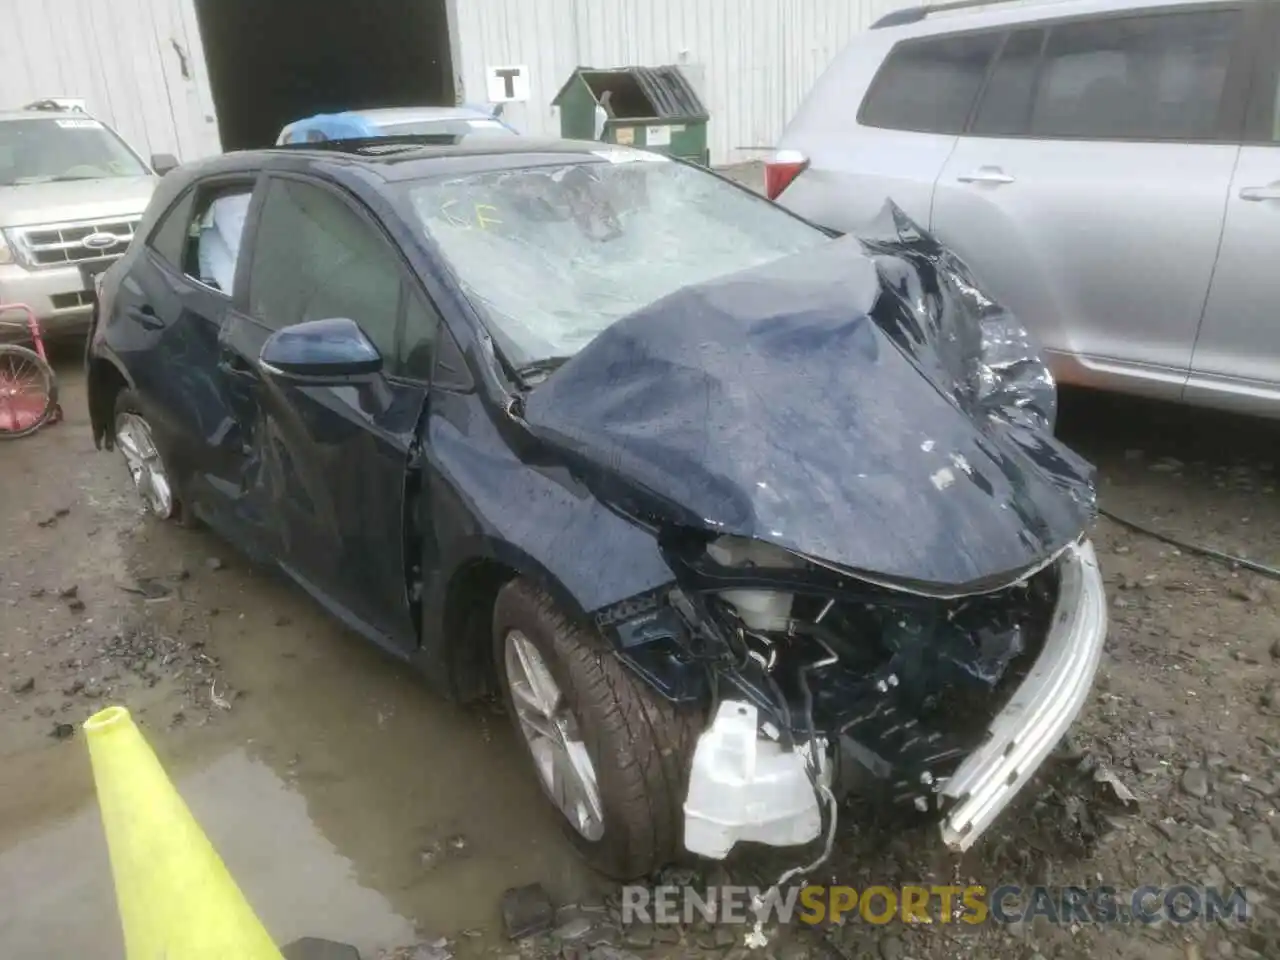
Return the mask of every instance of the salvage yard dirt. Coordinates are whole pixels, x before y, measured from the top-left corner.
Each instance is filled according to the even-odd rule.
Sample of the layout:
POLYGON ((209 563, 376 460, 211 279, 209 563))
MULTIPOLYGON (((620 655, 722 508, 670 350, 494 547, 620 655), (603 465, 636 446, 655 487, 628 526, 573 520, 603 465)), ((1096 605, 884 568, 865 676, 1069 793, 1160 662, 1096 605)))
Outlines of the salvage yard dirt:
MULTIPOLYGON (((120 957, 107 860, 79 723, 108 702, 128 705, 272 933, 282 941, 309 934, 355 944, 365 956, 457 956, 590 958, 747 956, 742 929, 616 927, 617 891, 580 868, 558 833, 504 719, 492 707, 454 708, 436 701, 410 672, 342 629, 292 586, 244 561, 208 533, 159 524, 139 515, 118 456, 93 452, 77 363, 61 364, 67 422, 0 448, 0 926, 0 957, 120 957), (503 888, 541 881, 561 907, 558 931, 518 945, 504 940, 497 907, 503 888)), ((1109 591, 1111 630, 1099 683, 1067 750, 970 853, 951 858, 928 826, 851 805, 843 809, 834 857, 808 879, 856 886, 911 884, 1239 885, 1248 888, 1249 925, 1057 926, 1044 922, 975 928, 850 922, 837 927, 771 930, 763 956, 782 958, 1191 958, 1280 956, 1280 584, 1103 520, 1094 532, 1109 591)), ((1061 434, 1099 466, 1103 507, 1187 541, 1280 564, 1277 428, 1119 399, 1067 396, 1061 434)), ((770 882, 791 860, 772 855, 686 871, 698 882, 770 882)))

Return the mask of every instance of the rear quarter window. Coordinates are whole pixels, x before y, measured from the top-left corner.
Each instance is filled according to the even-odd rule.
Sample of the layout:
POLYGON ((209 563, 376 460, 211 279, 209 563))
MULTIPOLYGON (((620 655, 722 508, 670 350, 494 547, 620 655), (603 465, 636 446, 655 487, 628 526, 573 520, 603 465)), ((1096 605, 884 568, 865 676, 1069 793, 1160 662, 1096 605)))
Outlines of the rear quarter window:
POLYGON ((996 32, 923 38, 903 41, 894 47, 874 79, 859 112, 858 120, 864 126, 918 132, 957 134, 963 130, 1003 34, 996 32))

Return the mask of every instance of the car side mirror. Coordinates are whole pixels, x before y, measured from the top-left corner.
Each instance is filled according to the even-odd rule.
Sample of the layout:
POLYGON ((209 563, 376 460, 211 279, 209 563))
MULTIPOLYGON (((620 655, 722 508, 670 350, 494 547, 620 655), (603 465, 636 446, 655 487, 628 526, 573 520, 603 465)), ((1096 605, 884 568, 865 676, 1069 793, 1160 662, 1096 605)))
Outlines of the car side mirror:
POLYGON ((492 115, 495 118, 500 118, 503 116, 505 108, 505 102, 499 102, 494 105, 492 115))
POLYGON ((320 383, 348 381, 378 374, 384 364, 378 351, 355 322, 343 317, 298 323, 281 329, 270 336, 261 348, 260 361, 264 372, 293 380, 320 383))
POLYGON ((180 165, 178 160, 175 155, 164 153, 151 155, 151 166, 157 175, 163 176, 175 169, 180 165))

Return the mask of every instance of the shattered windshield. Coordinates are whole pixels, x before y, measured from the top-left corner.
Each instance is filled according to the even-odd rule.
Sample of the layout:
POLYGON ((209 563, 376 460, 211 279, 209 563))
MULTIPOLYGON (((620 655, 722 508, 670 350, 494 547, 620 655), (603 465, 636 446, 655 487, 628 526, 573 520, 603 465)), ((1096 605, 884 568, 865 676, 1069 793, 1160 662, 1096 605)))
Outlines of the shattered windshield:
POLYGON ((605 161, 484 172, 415 183, 408 189, 414 213, 440 247, 470 297, 484 315, 500 345, 517 367, 551 363, 574 355, 614 321, 678 289, 775 260, 827 242, 828 236, 762 199, 697 169, 639 151, 603 148, 598 153, 605 161))
POLYGON ((83 116, 0 121, 0 187, 46 182, 144 176, 150 172, 124 143, 99 121, 83 116))

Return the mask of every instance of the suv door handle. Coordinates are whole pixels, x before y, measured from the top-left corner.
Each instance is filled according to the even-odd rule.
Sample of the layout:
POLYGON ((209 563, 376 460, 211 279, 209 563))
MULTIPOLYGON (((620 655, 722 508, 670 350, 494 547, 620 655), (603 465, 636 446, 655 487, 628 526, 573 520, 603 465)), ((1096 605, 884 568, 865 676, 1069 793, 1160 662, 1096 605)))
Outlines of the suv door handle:
POLYGON ((1007 184, 1015 182, 1015 178, 1005 173, 1001 168, 993 166, 982 166, 972 173, 958 176, 957 180, 962 183, 978 183, 1007 184))
POLYGON ((1280 201, 1280 182, 1265 186, 1245 187, 1239 191, 1239 196, 1242 200, 1255 202, 1266 201, 1280 201))

